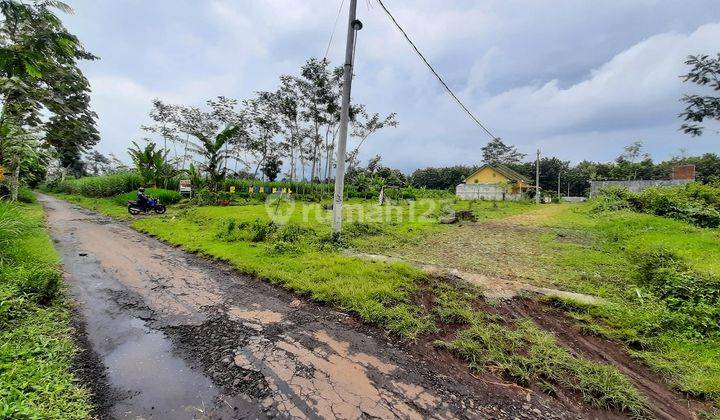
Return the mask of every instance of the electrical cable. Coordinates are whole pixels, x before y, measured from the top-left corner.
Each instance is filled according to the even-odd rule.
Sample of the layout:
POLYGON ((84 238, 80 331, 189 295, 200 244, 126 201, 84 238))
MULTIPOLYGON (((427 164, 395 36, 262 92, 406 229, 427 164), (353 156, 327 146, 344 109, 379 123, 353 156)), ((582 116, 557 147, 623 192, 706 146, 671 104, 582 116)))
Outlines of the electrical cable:
POLYGON ((345 0, 342 0, 334 23, 333 29, 330 36, 323 59, 323 60, 327 59, 328 54, 336 31, 338 22, 344 5, 345 0))
POLYGON ((384 4, 382 0, 376 0, 395 26, 401 33, 405 39, 412 47, 424 63, 438 80, 449 94, 479 127, 493 139, 498 138, 485 126, 479 120, 457 96, 428 61, 394 17, 384 4))

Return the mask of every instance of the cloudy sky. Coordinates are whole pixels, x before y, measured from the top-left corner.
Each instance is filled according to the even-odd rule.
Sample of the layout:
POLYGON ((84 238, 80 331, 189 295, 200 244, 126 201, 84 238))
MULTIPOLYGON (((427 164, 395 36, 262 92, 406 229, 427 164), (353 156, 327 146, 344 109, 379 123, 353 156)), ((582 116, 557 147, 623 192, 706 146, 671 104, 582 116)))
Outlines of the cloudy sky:
MULTIPOLYGON (((720 52, 720 0, 385 0, 386 5, 454 90, 494 133, 530 155, 538 146, 545 153, 573 161, 614 159, 628 143, 641 139, 655 159, 664 159, 680 153, 720 152, 720 135, 714 130, 694 139, 679 132, 680 95, 693 89, 680 81, 686 55, 720 52)), ((93 107, 98 114, 102 140, 98 148, 127 160, 125 150, 129 142, 141 138, 140 124, 146 123, 151 100, 156 97, 172 103, 199 105, 218 94, 244 100, 255 91, 275 88, 279 74, 296 72, 308 56, 323 56, 342 0, 69 0, 76 13, 66 19, 67 24, 101 60, 82 64, 93 88, 93 107)), ((477 163, 487 136, 459 109, 415 55, 374 0, 358 0, 358 16, 365 24, 358 36, 353 100, 366 104, 370 110, 383 113, 397 112, 400 125, 370 138, 361 155, 365 159, 379 153, 386 164, 409 171, 419 167, 477 163)), ((343 58, 347 0, 328 57, 338 65, 343 58)))

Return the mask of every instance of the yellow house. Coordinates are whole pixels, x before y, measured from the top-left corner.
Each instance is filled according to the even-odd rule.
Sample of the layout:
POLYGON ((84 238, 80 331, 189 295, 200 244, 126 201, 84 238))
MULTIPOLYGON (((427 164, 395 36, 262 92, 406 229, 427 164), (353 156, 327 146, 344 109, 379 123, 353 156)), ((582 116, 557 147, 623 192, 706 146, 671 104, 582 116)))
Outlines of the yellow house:
POLYGON ((464 183, 469 185, 472 184, 507 184, 510 188, 510 192, 514 193, 521 192, 530 188, 532 184, 528 178, 507 167, 499 165, 495 166, 488 165, 484 165, 465 179, 464 183))

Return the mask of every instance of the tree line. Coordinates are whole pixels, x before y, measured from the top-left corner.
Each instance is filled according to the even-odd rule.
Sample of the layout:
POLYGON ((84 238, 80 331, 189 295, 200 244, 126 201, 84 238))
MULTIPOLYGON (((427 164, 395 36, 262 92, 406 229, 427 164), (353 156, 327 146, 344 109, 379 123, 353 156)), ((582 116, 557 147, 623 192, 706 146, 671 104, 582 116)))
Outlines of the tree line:
MULTIPOLYGON (((333 67, 327 59, 309 58, 295 75, 285 74, 280 76, 278 87, 272 91, 257 91, 252 98, 240 101, 222 96, 207 101, 203 107, 169 104, 157 99, 153 101, 150 117, 153 123, 142 127, 150 136, 143 147, 134 142, 129 152, 136 166, 154 172, 153 180, 166 179, 179 172, 201 173, 207 177, 207 185, 213 190, 226 175, 255 179, 276 180, 285 168, 283 179, 290 181, 303 180, 314 182, 329 180, 333 177, 335 162, 335 150, 339 127, 343 68, 333 67)), ((384 128, 397 126, 396 113, 385 115, 369 112, 364 104, 353 104, 350 110, 351 146, 347 159, 350 171, 358 166, 360 148, 371 135, 384 128)))
MULTIPOLYGON (((541 157, 540 162, 540 188, 546 191, 557 192, 559 181, 561 195, 580 196, 587 195, 590 180, 601 180, 670 179, 672 168, 682 165, 691 164, 696 166, 697 180, 704 183, 720 183, 720 156, 713 153, 707 153, 700 156, 685 156, 683 151, 679 156, 659 162, 654 162, 650 155, 643 152, 643 143, 639 141, 626 146, 621 154, 612 162, 595 162, 584 160, 576 164, 553 157, 541 157)), ((417 169, 408 178, 408 183, 419 188, 446 189, 452 190, 466 178, 481 166, 459 165, 458 166, 417 169)), ((536 165, 536 161, 523 161, 525 156, 517 151, 515 147, 503 143, 501 139, 495 139, 482 148, 483 155, 482 163, 506 166, 534 181, 536 165)))

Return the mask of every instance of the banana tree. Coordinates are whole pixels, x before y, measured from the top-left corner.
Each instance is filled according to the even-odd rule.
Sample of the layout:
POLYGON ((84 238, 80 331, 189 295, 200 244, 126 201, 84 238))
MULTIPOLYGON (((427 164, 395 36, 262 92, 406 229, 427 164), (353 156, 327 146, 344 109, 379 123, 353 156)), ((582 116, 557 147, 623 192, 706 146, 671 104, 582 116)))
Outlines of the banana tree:
POLYGON ((167 183, 167 178, 171 177, 172 166, 166 163, 169 151, 165 149, 156 149, 155 143, 149 142, 143 149, 135 142, 133 142, 134 148, 128 148, 128 152, 136 168, 139 172, 145 185, 159 186, 163 180, 167 183))
POLYGON ((208 185, 211 190, 216 191, 225 177, 226 171, 225 161, 230 157, 225 145, 230 143, 239 134, 242 129, 238 126, 229 126, 213 136, 208 136, 202 133, 196 132, 191 134, 198 139, 200 143, 191 145, 192 152, 196 153, 204 157, 206 161, 200 166, 208 173, 208 185))

